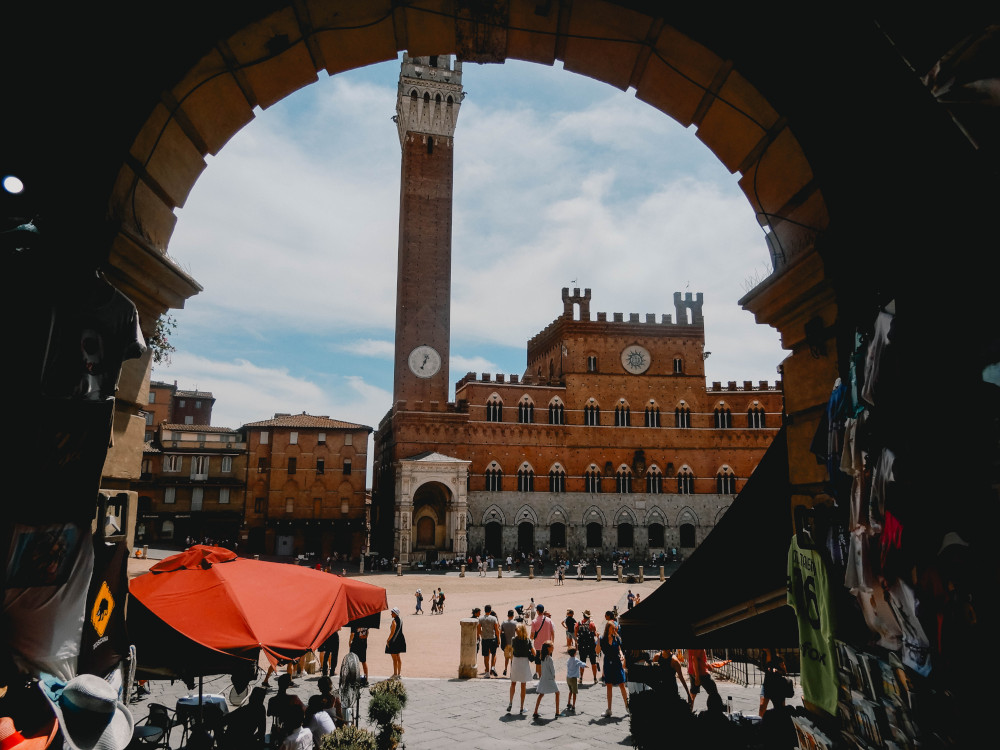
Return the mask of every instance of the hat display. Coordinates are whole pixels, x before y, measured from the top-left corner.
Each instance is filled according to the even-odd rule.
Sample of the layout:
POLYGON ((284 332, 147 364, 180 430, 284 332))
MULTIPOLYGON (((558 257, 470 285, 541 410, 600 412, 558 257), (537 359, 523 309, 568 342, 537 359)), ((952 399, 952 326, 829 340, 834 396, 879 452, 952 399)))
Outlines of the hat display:
POLYGON ((57 732, 58 724, 54 716, 37 734, 30 735, 17 731, 14 721, 11 717, 0 717, 0 747, 5 748, 9 747, 18 750, 43 750, 49 747, 57 732))
POLYGON ((134 720, 129 710, 118 698, 118 691, 102 678, 88 674, 81 674, 65 683, 50 675, 42 675, 39 686, 55 713, 67 747, 73 750, 124 750, 131 741, 134 727, 134 720))

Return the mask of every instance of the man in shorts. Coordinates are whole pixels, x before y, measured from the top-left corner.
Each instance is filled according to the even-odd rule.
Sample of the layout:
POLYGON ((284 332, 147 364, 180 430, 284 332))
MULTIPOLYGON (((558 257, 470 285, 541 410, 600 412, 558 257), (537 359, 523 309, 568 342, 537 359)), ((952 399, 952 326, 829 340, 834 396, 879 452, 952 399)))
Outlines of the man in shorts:
POLYGON ((357 656, 361 664, 364 676, 361 685, 367 687, 369 674, 367 662, 367 649, 369 633, 369 629, 365 627, 352 627, 349 643, 349 651, 357 656))
POLYGON ((535 679, 541 678, 541 648, 543 644, 550 641, 554 641, 554 627, 551 619, 545 612, 544 605, 538 603, 535 607, 536 616, 531 625, 531 634, 536 654, 536 668, 535 679))
POLYGON ((485 677, 489 678, 498 676, 495 670, 496 653, 501 632, 498 620, 492 612, 492 606, 487 604, 477 626, 477 637, 481 639, 481 651, 483 656, 485 677))
POLYGON ((591 619, 591 611, 587 608, 583 613, 583 619, 576 625, 575 632, 579 659, 585 663, 589 659, 592 670, 594 682, 596 684, 598 671, 597 658, 599 651, 596 626, 591 619))
POLYGON ((691 686, 690 706, 693 710, 695 698, 703 686, 707 696, 719 695, 718 689, 709 672, 706 649, 687 649, 687 669, 691 686))
POLYGON ((575 644, 576 620, 574 616, 574 610, 570 609, 567 609, 566 616, 562 622, 565 633, 567 649, 574 647, 575 644))
POLYGON ((512 659, 513 645, 513 640, 515 636, 518 623, 515 619, 515 610, 512 609, 507 612, 507 619, 500 625, 501 633, 501 646, 503 650, 505 662, 504 664, 503 677, 507 676, 509 666, 512 659))

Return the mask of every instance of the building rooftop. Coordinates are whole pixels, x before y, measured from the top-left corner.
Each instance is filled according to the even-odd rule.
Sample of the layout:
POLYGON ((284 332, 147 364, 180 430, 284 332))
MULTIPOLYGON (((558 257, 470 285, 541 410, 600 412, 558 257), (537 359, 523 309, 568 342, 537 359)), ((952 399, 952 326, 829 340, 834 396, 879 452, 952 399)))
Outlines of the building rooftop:
POLYGON ((217 433, 234 432, 238 432, 238 428, 234 428, 201 424, 162 423, 161 425, 164 430, 194 432, 217 433))
POLYGON ((332 419, 327 416, 315 416, 304 413, 295 415, 279 413, 270 419, 243 424, 243 427, 295 427, 341 429, 361 429, 373 432, 373 427, 332 419))

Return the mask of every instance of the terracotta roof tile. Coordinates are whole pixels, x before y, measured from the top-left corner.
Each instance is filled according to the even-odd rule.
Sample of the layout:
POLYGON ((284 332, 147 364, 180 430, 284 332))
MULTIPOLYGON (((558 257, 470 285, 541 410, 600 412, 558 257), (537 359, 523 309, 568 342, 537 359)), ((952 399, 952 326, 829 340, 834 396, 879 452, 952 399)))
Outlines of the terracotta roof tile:
POLYGON ((285 414, 277 414, 274 418, 256 422, 246 423, 242 427, 293 427, 339 429, 360 429, 372 432, 373 428, 368 426, 331 419, 327 416, 315 416, 304 413, 295 415, 285 414))

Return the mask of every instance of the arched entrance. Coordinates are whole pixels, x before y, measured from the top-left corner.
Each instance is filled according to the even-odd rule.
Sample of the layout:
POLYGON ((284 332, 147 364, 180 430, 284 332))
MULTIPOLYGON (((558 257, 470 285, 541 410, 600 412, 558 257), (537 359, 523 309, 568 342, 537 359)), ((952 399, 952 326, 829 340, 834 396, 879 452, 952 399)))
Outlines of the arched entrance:
MULTIPOLYGON (((334 72, 388 58, 403 48, 459 52, 465 59, 492 62, 518 57, 588 75, 627 90, 689 126, 740 179, 749 201, 768 231, 778 269, 742 303, 760 319, 779 328, 793 360, 787 368, 790 455, 804 457, 852 330, 892 295, 911 310, 960 289, 966 321, 991 321, 987 274, 978 273, 976 257, 960 253, 925 268, 906 260, 950 248, 989 247, 995 231, 986 226, 997 191, 983 176, 982 163, 911 68, 909 54, 915 52, 924 71, 947 51, 954 26, 919 17, 920 11, 841 12, 821 29, 802 13, 761 14, 757 11, 587 0, 540 5, 514 0, 486 19, 473 7, 456 19, 452 3, 430 1, 416 6, 312 2, 295 8, 280 2, 202 10, 196 23, 182 14, 140 27, 114 7, 89 9, 88 24, 50 23, 48 6, 19 8, 9 26, 24 30, 15 50, 23 116, 9 139, 27 158, 46 161, 32 176, 50 187, 43 208, 97 248, 93 254, 140 305, 147 336, 156 317, 198 290, 163 258, 176 216, 206 162, 254 113, 316 79, 317 69, 334 72), (73 91, 59 86, 66 59, 106 72, 73 91), (98 113, 81 119, 56 143, 42 125, 67 111, 98 113), (67 174, 86 175, 94 189, 83 191, 59 178, 67 174), (927 221, 928 196, 934 196, 934 213, 948 220, 927 221)), ((949 360, 943 390, 964 394, 981 384, 981 326, 960 325, 944 313, 918 321, 920 341, 948 341, 949 360)), ((976 409, 956 408, 951 412, 952 455, 989 457, 976 409)), ((822 502, 824 474, 812 461, 790 461, 793 504, 822 502)), ((920 404, 924 384, 915 379, 891 395, 900 408, 894 428, 903 436, 920 434, 920 404)), ((963 465, 956 494, 977 499, 991 460, 963 465)), ((139 417, 143 376, 139 367, 117 395, 124 415, 139 417)), ((995 512, 986 500, 972 499, 970 511, 982 529, 993 528, 995 512)), ((910 466, 933 465, 935 446, 911 445, 910 466)), ((903 371, 920 372, 927 353, 903 346, 903 371)), ((914 512, 938 505, 930 487, 911 498, 914 512)), ((115 451, 138 451, 123 434, 115 451)))
POLYGON ((518 524, 518 549, 527 554, 531 552, 535 548, 534 533, 534 524, 528 521, 525 521, 518 524))
MULTIPOLYGON (((420 486, 413 496, 413 522, 414 528, 413 549, 416 559, 427 559, 427 553, 445 549, 447 537, 447 527, 446 523, 450 494, 449 489, 439 482, 430 482, 420 486)), ((436 553, 430 559, 436 559, 436 553)))
POLYGON ((485 551, 489 554, 498 557, 502 554, 502 525, 498 522, 488 522, 485 527, 485 551))

